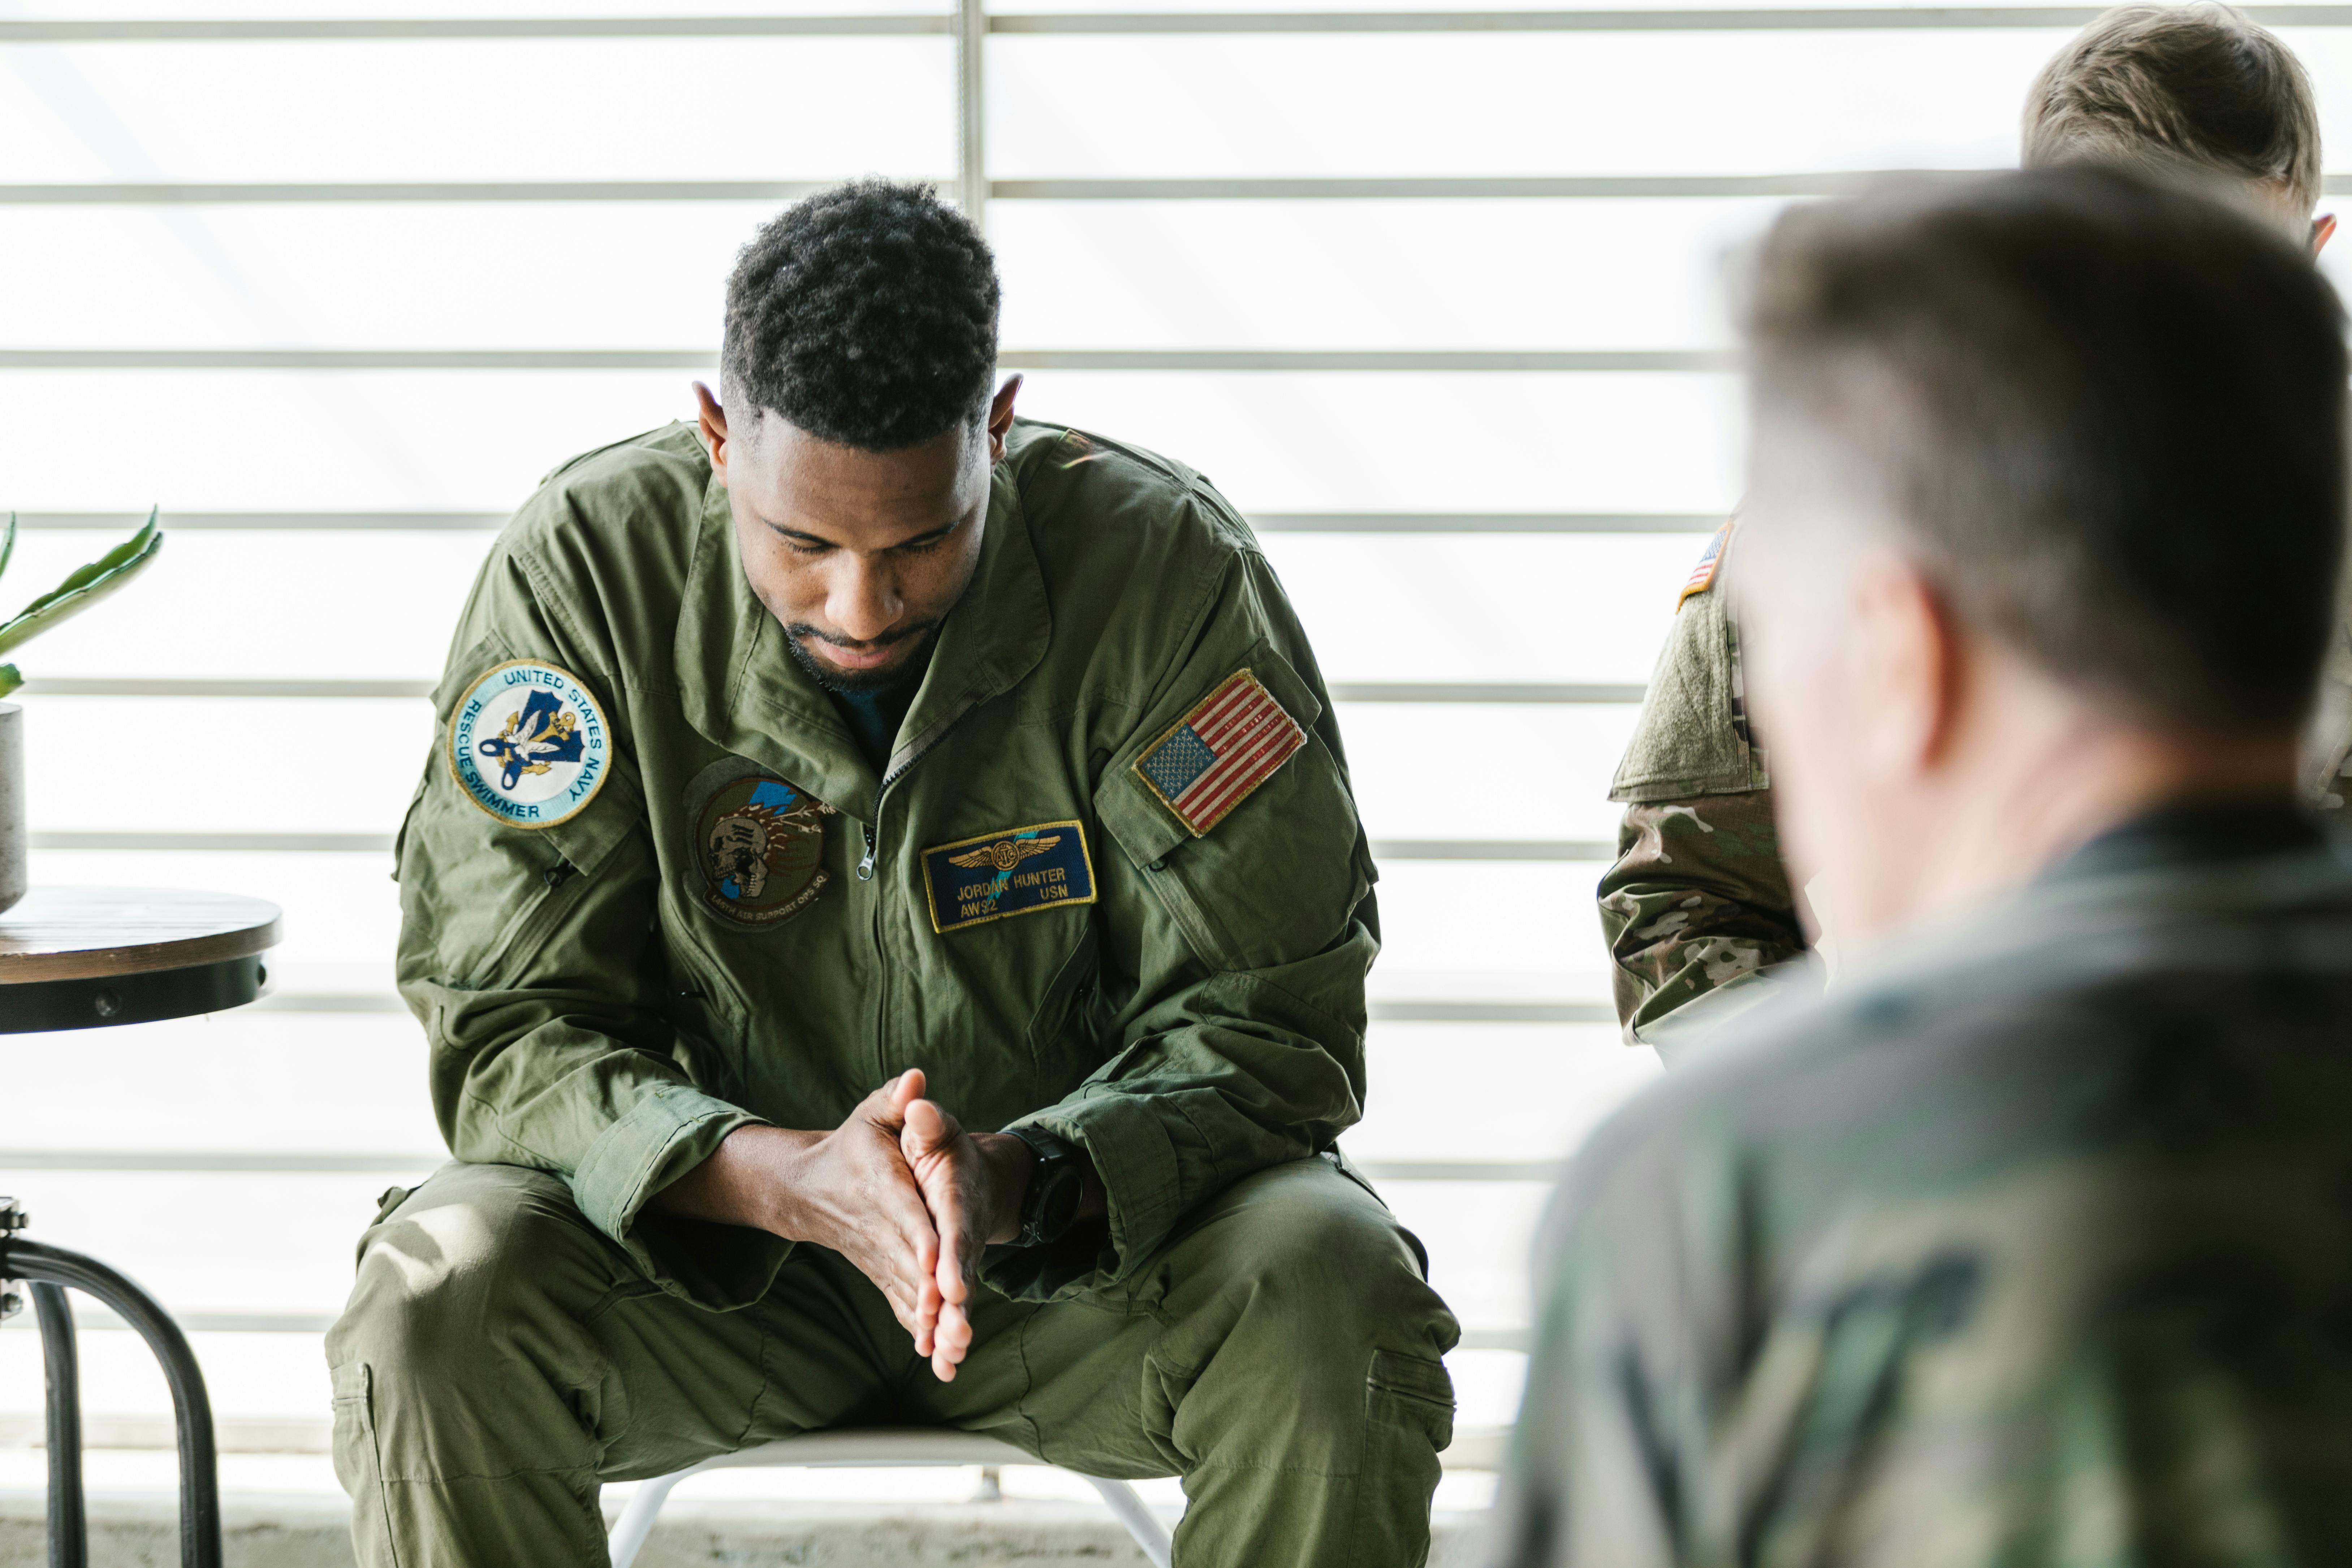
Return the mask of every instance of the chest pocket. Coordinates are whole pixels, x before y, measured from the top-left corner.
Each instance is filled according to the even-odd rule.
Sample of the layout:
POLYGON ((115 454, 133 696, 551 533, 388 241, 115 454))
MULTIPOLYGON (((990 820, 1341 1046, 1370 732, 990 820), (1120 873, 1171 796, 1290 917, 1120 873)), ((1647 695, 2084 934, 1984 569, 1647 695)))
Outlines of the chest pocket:
POLYGON ((1064 1086, 1079 1080, 1099 1064, 1102 1054, 1098 1043, 1107 1026, 1099 1007, 1098 939, 1091 920, 1077 942, 1050 984, 1026 1029, 1026 1039, 1039 1079, 1041 1098, 1059 1096, 1064 1086))

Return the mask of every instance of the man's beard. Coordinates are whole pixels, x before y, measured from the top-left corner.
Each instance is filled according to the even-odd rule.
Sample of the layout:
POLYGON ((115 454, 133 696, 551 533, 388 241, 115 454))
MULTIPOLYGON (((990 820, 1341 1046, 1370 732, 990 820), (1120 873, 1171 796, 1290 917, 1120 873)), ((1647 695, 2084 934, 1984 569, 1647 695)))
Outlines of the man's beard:
POLYGON ((900 631, 884 640, 888 647, 911 641, 919 651, 896 664, 871 670, 853 671, 835 669, 821 664, 803 644, 803 638, 822 644, 824 640, 813 626, 800 623, 784 627, 787 647, 804 671, 823 689, 841 695, 860 696, 890 690, 908 681, 925 665, 927 655, 924 646, 935 636, 939 624, 936 620, 900 631))

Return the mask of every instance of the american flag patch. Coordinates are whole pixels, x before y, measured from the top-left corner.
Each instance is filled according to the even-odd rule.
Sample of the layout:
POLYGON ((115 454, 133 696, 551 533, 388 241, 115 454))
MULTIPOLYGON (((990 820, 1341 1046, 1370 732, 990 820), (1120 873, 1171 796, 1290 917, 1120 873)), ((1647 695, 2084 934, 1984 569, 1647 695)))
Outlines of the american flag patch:
POLYGON ((1202 837, 1307 743, 1306 734, 1249 668, 1232 674, 1137 761, 1133 769, 1193 836, 1202 837))
POLYGON ((1676 609, 1691 596, 1706 591, 1711 584, 1733 524, 1727 521, 1711 538, 1698 562, 1682 587, 1676 598, 1676 609))

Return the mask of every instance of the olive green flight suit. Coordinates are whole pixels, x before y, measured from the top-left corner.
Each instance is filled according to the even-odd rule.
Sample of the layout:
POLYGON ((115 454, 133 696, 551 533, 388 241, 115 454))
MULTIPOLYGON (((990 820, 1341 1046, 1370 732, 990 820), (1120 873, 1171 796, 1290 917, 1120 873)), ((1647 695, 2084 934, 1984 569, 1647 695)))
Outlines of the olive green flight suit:
POLYGON ((1176 1542, 1183 1564, 1418 1564, 1453 1404, 1441 1356, 1457 1338, 1416 1243, 1335 1153, 1364 1104, 1364 976, 1378 946, 1371 867, 1324 685, 1285 595, 1246 528, 1202 479, 1176 464, 1072 431, 1020 422, 994 474, 982 554, 878 779, 742 575, 727 500, 691 427, 677 425, 578 458, 553 473, 494 547, 462 621, 436 702, 443 727, 399 843, 401 989, 429 1033, 433 1100, 457 1163, 388 1204, 362 1241, 352 1303, 331 1336, 338 1472, 352 1493, 361 1562, 428 1565, 603 1563, 597 1489, 810 1428, 880 1423, 960 1426, 1097 1475, 1182 1475, 1192 1502, 1176 1542), (937 1384, 877 1289, 836 1254, 649 1210, 647 1202, 743 1124, 831 1129, 877 1086, 913 1067, 969 1128, 1035 1124, 1086 1150, 1107 1190, 1108 1216, 1049 1247, 988 1253, 971 1354, 952 1384, 937 1384), (543 827, 496 816, 458 781, 454 735, 488 754, 506 743, 465 731, 486 678, 520 665, 572 684, 601 718, 602 784, 543 827), (1246 795, 1180 816, 1163 743, 1244 669, 1300 730, 1304 743, 1246 795))
MULTIPOLYGON (((1612 782, 1611 800, 1624 804, 1616 860, 1599 885, 1599 912, 1611 952, 1614 1000, 1628 1042, 1654 1045, 1671 1062, 1682 1043, 1776 994, 1818 986, 1819 975, 1800 963, 1811 947, 1801 903, 1780 856, 1766 749, 1751 730, 1746 705, 1738 621, 1727 587, 1739 538, 1736 521, 1727 525, 1706 584, 1684 595, 1656 664, 1636 728, 1612 782), (1706 1008, 1683 1011, 1704 996, 1706 1008)), ((2304 736, 2303 772, 2305 798, 2323 814, 2341 812, 2352 767, 2352 626, 2339 625, 2330 647, 2315 710, 2304 736)))

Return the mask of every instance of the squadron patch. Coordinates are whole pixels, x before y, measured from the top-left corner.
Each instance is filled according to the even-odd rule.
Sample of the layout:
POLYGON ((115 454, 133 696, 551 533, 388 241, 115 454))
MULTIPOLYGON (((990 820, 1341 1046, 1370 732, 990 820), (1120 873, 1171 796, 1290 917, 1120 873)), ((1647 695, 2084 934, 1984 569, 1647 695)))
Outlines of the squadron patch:
POLYGON ((763 926, 786 919, 814 901, 829 879, 822 868, 824 821, 835 809, 791 784, 758 774, 736 778, 712 793, 697 816, 697 842, 701 868, 701 896, 708 908, 733 921, 763 926))
POLYGON ((939 934, 1045 909, 1095 903, 1097 895, 1082 824, 1074 820, 1003 830, 923 850, 922 862, 932 922, 939 934))
POLYGON ((1139 759, 1133 770, 1194 837, 1204 836, 1307 742, 1305 732, 1247 668, 1232 674, 1139 759))
POLYGON ((447 757, 460 789, 481 809, 518 828, 546 828, 568 820, 586 807, 604 784, 610 767, 608 728, 593 697, 578 679, 549 664, 519 659, 496 667, 481 677, 461 700, 451 719, 447 757))
POLYGON ((1678 593, 1675 604, 1677 611, 1687 598, 1705 592, 1711 586, 1733 525, 1727 521, 1710 539, 1698 562, 1678 593))

